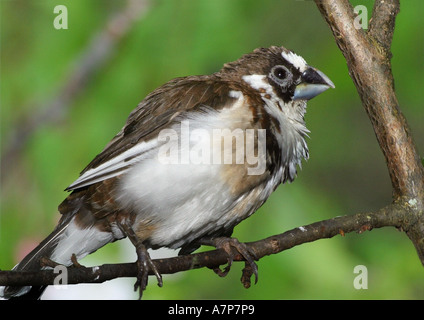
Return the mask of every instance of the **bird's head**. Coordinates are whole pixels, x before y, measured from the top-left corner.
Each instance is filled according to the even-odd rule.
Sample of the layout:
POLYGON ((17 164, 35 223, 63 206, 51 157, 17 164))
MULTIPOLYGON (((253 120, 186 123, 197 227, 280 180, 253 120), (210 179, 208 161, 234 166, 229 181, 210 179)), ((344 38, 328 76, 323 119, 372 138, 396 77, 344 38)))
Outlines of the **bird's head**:
POLYGON ((260 90, 272 97, 277 97, 281 99, 286 103, 290 101, 305 100, 309 100, 330 88, 335 88, 334 84, 324 73, 313 67, 309 66, 302 57, 283 47, 278 47, 274 46, 269 48, 259 48, 250 53, 243 56, 236 61, 225 64, 220 73, 232 77, 240 77, 253 88, 260 90))

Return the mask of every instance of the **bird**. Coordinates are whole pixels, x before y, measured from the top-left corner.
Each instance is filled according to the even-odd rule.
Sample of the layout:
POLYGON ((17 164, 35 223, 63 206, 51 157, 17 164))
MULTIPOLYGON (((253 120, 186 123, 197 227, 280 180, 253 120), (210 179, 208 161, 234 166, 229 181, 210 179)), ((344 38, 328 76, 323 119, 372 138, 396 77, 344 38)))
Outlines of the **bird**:
MULTIPOLYGON (((254 253, 244 244, 231 236, 235 226, 258 210, 279 185, 294 180, 303 160, 310 158, 306 140, 310 131, 306 128, 305 115, 308 101, 335 85, 323 72, 307 64, 304 58, 280 45, 266 48, 261 47, 241 56, 238 60, 224 64, 220 70, 212 74, 181 77, 170 80, 147 95, 129 115, 123 127, 105 147, 85 168, 76 180, 64 190, 71 192, 58 207, 61 217, 54 231, 12 269, 18 271, 36 271, 48 268, 39 263, 43 257, 61 265, 69 266, 107 244, 128 237, 136 249, 138 272, 135 288, 141 293, 146 289, 149 270, 154 273, 160 286, 163 280, 147 250, 165 247, 179 250, 179 255, 191 254, 203 244, 223 249, 228 255, 228 266, 220 275, 227 273, 234 257, 233 248, 247 261, 256 277, 258 271, 254 253)), ((28 286, 5 286, 0 294, 7 299, 39 299, 46 287, 28 286)))

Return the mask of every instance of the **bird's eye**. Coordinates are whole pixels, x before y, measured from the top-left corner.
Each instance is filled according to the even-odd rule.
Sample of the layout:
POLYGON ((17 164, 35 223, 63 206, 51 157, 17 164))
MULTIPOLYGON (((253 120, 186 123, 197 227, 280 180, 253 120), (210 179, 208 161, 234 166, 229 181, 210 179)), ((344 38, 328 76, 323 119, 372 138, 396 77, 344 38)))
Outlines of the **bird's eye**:
POLYGON ((274 82, 280 86, 285 88, 289 86, 292 82, 293 76, 291 72, 284 66, 281 65, 277 65, 271 69, 271 71, 269 74, 269 78, 274 82))
POLYGON ((287 73, 285 69, 281 67, 277 67, 279 68, 275 68, 274 72, 274 76, 279 79, 282 80, 286 78, 287 73))

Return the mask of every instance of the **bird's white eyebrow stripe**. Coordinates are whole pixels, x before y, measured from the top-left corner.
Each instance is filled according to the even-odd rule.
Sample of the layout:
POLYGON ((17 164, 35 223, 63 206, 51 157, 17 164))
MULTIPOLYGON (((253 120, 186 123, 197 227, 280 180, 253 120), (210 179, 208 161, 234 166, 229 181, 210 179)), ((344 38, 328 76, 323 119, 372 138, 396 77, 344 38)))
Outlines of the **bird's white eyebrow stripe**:
POLYGON ((305 60, 300 56, 292 52, 287 52, 283 51, 281 54, 283 58, 293 65, 295 67, 301 72, 303 72, 306 70, 307 64, 305 60))

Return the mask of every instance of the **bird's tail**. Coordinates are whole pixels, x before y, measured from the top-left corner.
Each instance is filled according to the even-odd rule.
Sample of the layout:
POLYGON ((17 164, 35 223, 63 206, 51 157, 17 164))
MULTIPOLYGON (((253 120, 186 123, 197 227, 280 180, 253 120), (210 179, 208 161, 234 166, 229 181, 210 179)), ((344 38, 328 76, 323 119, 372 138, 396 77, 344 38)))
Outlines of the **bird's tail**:
MULTIPOLYGON (((45 257, 50 258, 58 244, 70 222, 59 224, 55 230, 34 249, 19 263, 11 270, 16 271, 38 271, 44 269, 41 263, 41 258, 45 257)), ((46 288, 46 286, 21 286, 23 287, 15 286, 7 286, 3 288, 3 293, 0 286, 0 297, 7 299, 38 299, 46 288)))
MULTIPOLYGON (((16 271, 37 271, 49 268, 41 265, 41 258, 45 257, 56 263, 66 266, 72 265, 72 256, 74 255, 77 260, 81 259, 108 243, 124 237, 123 232, 113 231, 106 228, 97 227, 97 221, 101 227, 104 221, 95 219, 85 201, 85 189, 80 191, 71 193, 59 207, 62 216, 55 230, 22 260, 22 261, 12 269, 16 271)), ((46 286, 42 287, 20 286, 8 286, 6 287, 0 287, 0 297, 11 299, 15 298, 24 299, 38 299, 43 292, 46 286)))

